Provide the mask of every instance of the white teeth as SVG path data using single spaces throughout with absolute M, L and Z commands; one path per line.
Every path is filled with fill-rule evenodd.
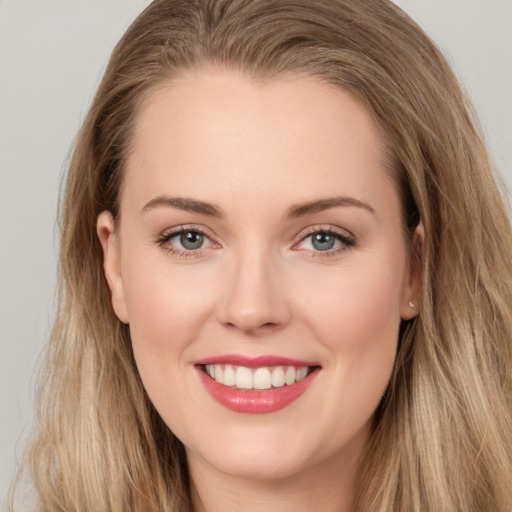
M 294 383 L 296 379 L 296 372 L 295 368 L 290 366 L 290 367 L 287 368 L 285 375 L 285 381 L 287 385 L 290 385 Z
M 215 380 L 220 383 L 223 383 L 223 370 L 221 366 L 222 365 L 216 365 L 214 366 L 215 376 Z
M 219 383 L 231 387 L 247 390 L 253 389 L 262 390 L 281 387 L 285 385 L 291 385 L 304 379 L 308 374 L 308 367 L 279 366 L 275 367 L 263 367 L 252 369 L 241 366 L 216 364 L 214 365 L 205 365 L 205 370 L 206 374 Z
M 296 381 L 299 381 L 304 379 L 307 375 L 308 370 L 307 367 L 301 367 L 297 369 L 296 374 Z
M 271 374 L 268 368 L 259 368 L 254 372 L 253 379 L 253 385 L 254 389 L 269 389 L 272 387 L 271 380 Z
M 271 383 L 273 387 L 281 387 L 285 385 L 285 375 L 284 371 L 282 367 L 277 367 L 277 369 L 276 367 L 272 373 L 271 382 Z
M 245 367 L 239 366 L 236 371 L 236 380 L 235 387 L 242 389 L 253 389 L 253 382 L 252 373 L 250 369 Z
M 234 386 L 236 383 L 236 376 L 234 368 L 230 365 L 226 365 L 224 371 L 223 380 L 223 384 L 227 386 Z

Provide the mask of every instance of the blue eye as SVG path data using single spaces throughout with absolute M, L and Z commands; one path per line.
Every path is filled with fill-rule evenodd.
M 197 252 L 208 247 L 212 243 L 209 237 L 196 229 L 181 228 L 181 229 L 169 233 L 165 233 L 157 240 L 157 244 L 164 247 L 170 251 L 177 254 L 182 253 L 186 254 L 189 253 Z
M 346 235 L 330 229 L 318 229 L 315 231 L 311 232 L 302 238 L 301 242 L 299 244 L 299 248 L 301 249 L 315 252 L 336 253 L 354 245 L 355 241 Z
M 184 231 L 170 238 L 169 242 L 172 242 L 172 240 L 177 239 L 181 245 L 181 248 L 193 251 L 201 248 L 205 240 L 205 236 L 202 234 L 195 231 Z
M 319 251 L 323 251 L 330 250 L 334 248 L 337 241 L 337 239 L 333 234 L 323 232 L 319 232 L 311 235 L 311 244 L 315 249 Z

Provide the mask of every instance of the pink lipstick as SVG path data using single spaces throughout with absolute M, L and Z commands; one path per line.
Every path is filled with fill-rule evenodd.
M 309 387 L 320 370 L 320 366 L 316 363 L 287 358 L 272 356 L 249 357 L 237 355 L 226 355 L 204 359 L 195 363 L 202 382 L 209 394 L 219 403 L 230 410 L 241 413 L 262 414 L 274 412 L 284 408 L 304 394 Z

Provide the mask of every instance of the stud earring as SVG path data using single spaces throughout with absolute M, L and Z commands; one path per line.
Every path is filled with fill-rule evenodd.
M 411 308 L 415 308 L 415 304 L 410 300 L 409 299 L 409 303 L 408 303 Z

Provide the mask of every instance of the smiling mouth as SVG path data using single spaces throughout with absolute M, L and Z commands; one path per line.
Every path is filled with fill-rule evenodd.
M 237 354 L 228 354 L 220 356 L 209 357 L 195 363 L 196 370 L 205 389 L 214 400 L 227 409 L 238 413 L 259 414 L 273 413 L 285 408 L 304 395 L 316 379 L 322 369 L 317 363 L 278 356 L 266 355 L 255 357 L 249 357 Z
M 230 364 L 206 364 L 201 366 L 203 372 L 216 382 L 232 389 L 261 391 L 290 386 L 303 380 L 314 371 L 320 367 L 316 366 L 271 366 L 252 368 Z

